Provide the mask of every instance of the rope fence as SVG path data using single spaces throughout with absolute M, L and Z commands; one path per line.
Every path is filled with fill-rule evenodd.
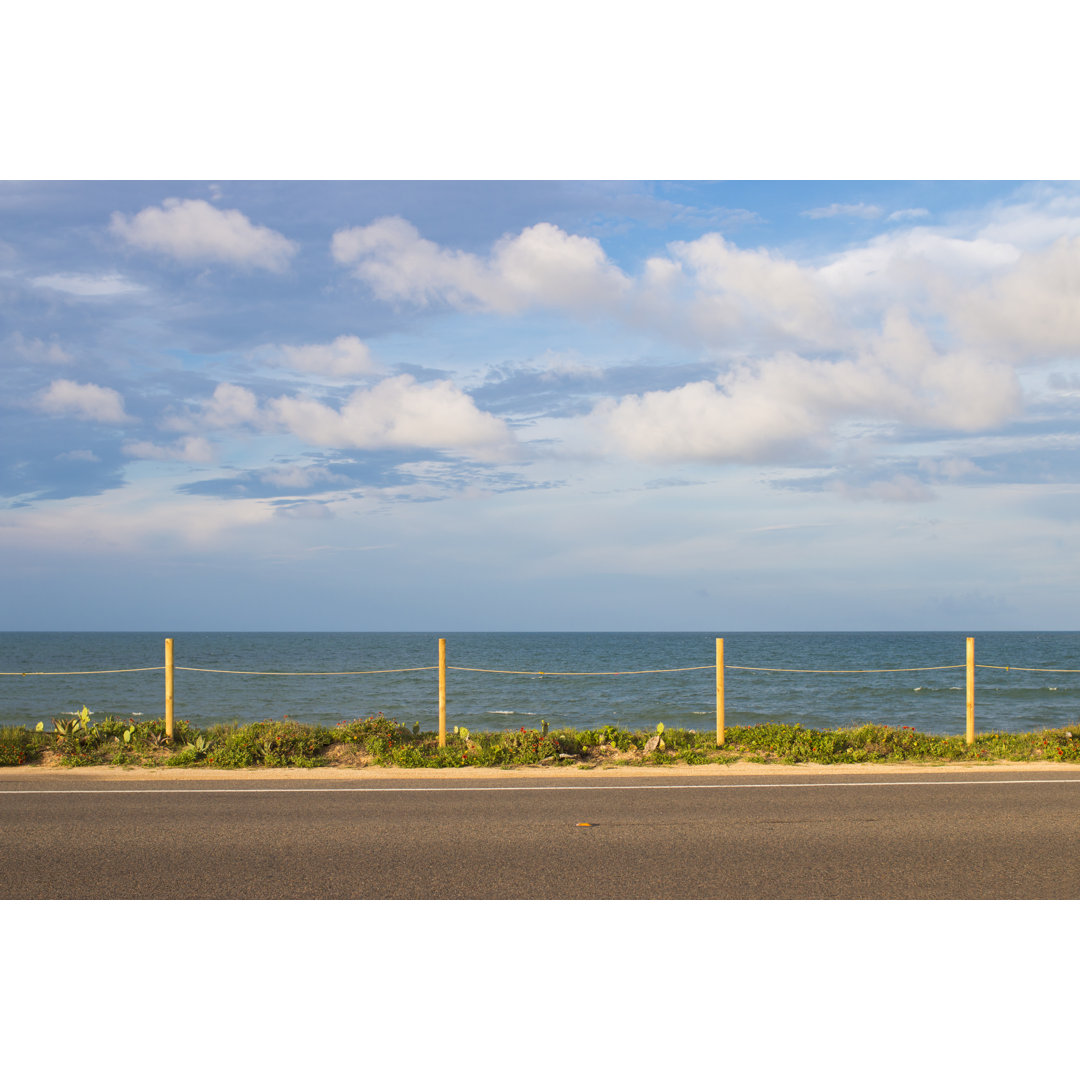
M 997 670 L 1002 670 L 1007 672 L 1014 671 L 1019 671 L 1041 673 L 1075 673 L 1080 674 L 1080 669 L 1043 668 L 1025 667 L 1021 667 L 1013 665 L 989 665 L 979 664 L 975 667 Z
M 966 669 L 966 742 L 974 743 L 974 673 L 976 668 L 1009 672 L 1080 674 L 1080 669 L 1025 667 L 974 663 L 974 637 L 966 640 L 966 663 L 923 666 L 868 669 L 816 669 L 767 667 L 727 664 L 724 660 L 724 638 L 716 638 L 716 661 L 712 664 L 654 669 L 595 671 L 567 671 L 496 669 L 446 665 L 446 639 L 438 639 L 438 664 L 403 668 L 342 671 L 262 671 L 179 666 L 173 662 L 173 638 L 165 639 L 165 664 L 158 666 L 81 671 L 2 671 L 0 676 L 29 677 L 105 675 L 165 671 L 166 707 L 165 721 L 167 737 L 172 738 L 174 725 L 173 692 L 175 671 L 228 675 L 282 677 L 345 677 L 439 671 L 438 711 L 440 747 L 446 745 L 446 680 L 448 671 L 532 677 L 633 676 L 714 670 L 716 674 L 716 704 L 717 746 L 723 746 L 725 734 L 724 675 L 727 670 L 780 674 L 842 675 L 905 673 Z
M 653 674 L 706 670 L 711 670 L 714 665 L 700 665 L 702 666 L 672 668 L 617 671 L 570 671 L 518 670 L 490 669 L 454 666 L 448 666 L 447 670 L 496 674 L 542 676 L 607 676 Z
M 318 671 L 283 672 L 253 671 L 175 666 L 174 670 L 179 671 L 239 675 L 272 676 L 358 676 L 379 674 L 402 673 L 437 670 L 437 665 L 392 669 L 385 669 L 354 671 L 324 672 Z
M 963 664 L 943 665 L 916 667 L 869 669 L 798 669 L 763 667 L 754 667 L 735 665 L 727 665 L 727 670 L 735 670 L 780 673 L 823 674 L 873 674 L 927 671 L 957 669 L 965 667 L 964 663 Z
M 15 672 L 0 672 L 0 676 L 59 676 L 82 675 L 115 674 L 134 672 L 161 671 L 165 670 L 165 665 L 155 667 L 129 668 L 102 670 L 84 671 L 47 672 L 39 671 Z

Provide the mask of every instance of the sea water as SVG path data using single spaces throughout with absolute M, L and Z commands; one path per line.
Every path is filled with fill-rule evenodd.
M 164 671 L 119 671 L 113 674 L 32 674 L 163 667 L 165 636 L 174 638 L 175 714 L 196 726 L 283 718 L 328 725 L 377 713 L 428 729 L 437 725 L 437 638 L 447 638 L 447 723 L 484 731 L 539 726 L 586 728 L 612 723 L 636 730 L 664 725 L 711 731 L 715 725 L 715 634 L 699 632 L 335 633 L 132 632 L 128 633 L 0 632 L 0 724 L 29 724 L 73 714 L 86 706 L 94 716 L 158 717 L 164 714 Z M 725 701 L 728 726 L 777 722 L 832 729 L 870 723 L 912 727 L 928 733 L 959 734 L 965 727 L 965 632 L 725 633 Z M 976 729 L 1016 732 L 1073 724 L 1080 718 L 1080 632 L 995 632 L 975 635 Z

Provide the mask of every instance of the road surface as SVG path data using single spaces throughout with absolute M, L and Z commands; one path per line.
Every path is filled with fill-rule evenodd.
M 493 776 L 353 773 L 342 779 L 260 776 L 152 779 L 9 770 L 0 781 L 0 899 L 256 899 L 948 899 L 1077 898 L 1080 894 L 1080 771 L 918 772 L 657 776 L 508 772 Z

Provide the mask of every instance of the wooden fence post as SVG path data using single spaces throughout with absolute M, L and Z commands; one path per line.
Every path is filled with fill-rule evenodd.
M 438 642 L 438 670 L 439 674 L 438 693 L 438 747 L 446 747 L 446 639 L 440 638 Z
M 974 638 L 969 636 L 966 640 L 966 743 L 971 746 L 975 740 L 974 717 L 974 690 L 975 676 L 974 653 Z
M 725 712 L 724 689 L 724 638 L 716 638 L 716 715 L 717 747 L 723 746 L 725 741 Z
M 174 723 L 174 668 L 173 639 L 167 638 L 165 642 L 165 733 L 168 740 L 173 739 Z

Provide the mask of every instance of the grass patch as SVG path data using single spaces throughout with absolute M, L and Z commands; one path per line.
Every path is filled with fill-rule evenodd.
M 79 717 L 54 719 L 50 731 L 0 726 L 0 765 L 88 766 L 93 765 L 240 768 L 396 766 L 406 768 L 519 767 L 524 766 L 593 768 L 616 765 L 728 765 L 739 762 L 800 764 L 993 762 L 1080 762 L 1080 725 L 1027 733 L 984 732 L 969 747 L 962 736 L 930 735 L 906 726 L 866 725 L 850 729 L 826 730 L 779 724 L 727 727 L 725 747 L 716 748 L 714 733 L 679 728 L 637 733 L 611 723 L 595 729 L 525 729 L 478 733 L 457 727 L 440 748 L 436 731 L 422 731 L 419 724 L 408 727 L 380 714 L 341 723 L 331 728 L 286 720 L 213 726 L 203 732 L 177 720 L 172 741 L 166 740 L 164 721 L 106 718 L 94 722 L 86 711 Z

